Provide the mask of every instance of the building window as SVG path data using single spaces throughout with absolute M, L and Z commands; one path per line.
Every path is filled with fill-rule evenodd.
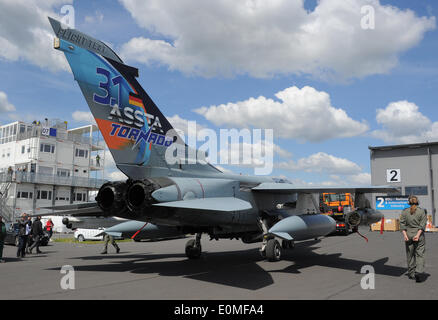
M 64 169 L 58 169 L 57 171 L 57 175 L 61 177 L 70 177 L 70 170 Z
M 83 201 L 83 202 L 87 201 L 86 198 L 86 193 L 77 193 L 73 194 L 73 201 Z
M 52 198 L 52 191 L 38 190 L 37 193 L 37 199 L 47 200 L 51 200 Z
M 17 196 L 17 200 L 18 198 L 25 199 L 31 199 L 33 198 L 33 194 L 32 192 L 18 191 Z
M 78 149 L 76 149 L 75 156 L 77 157 L 88 158 L 88 150 Z
M 55 200 L 64 201 L 69 201 L 70 199 L 70 192 L 66 190 L 57 190 L 56 192 L 56 196 Z
M 419 196 L 424 195 L 428 195 L 428 187 L 426 186 L 406 186 L 405 189 L 405 194 L 408 195 L 415 195 Z
M 24 154 L 25 152 L 25 148 L 24 144 L 21 148 L 21 153 Z
M 55 146 L 53 145 L 47 144 L 43 144 L 43 142 L 40 146 L 40 150 L 41 152 L 50 153 L 54 153 L 55 149 Z

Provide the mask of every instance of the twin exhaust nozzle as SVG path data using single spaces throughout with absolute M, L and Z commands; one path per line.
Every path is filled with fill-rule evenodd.
M 96 198 L 97 203 L 100 208 L 107 216 L 128 214 L 136 214 L 141 212 L 151 206 L 152 203 L 156 202 L 151 195 L 159 186 L 148 180 L 138 181 L 133 182 L 128 180 L 129 181 L 109 182 L 104 184 L 100 189 Z

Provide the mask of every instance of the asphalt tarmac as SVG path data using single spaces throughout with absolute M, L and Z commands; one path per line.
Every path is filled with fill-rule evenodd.
M 246 245 L 237 240 L 210 241 L 206 236 L 202 238 L 203 256 L 198 260 L 188 260 L 183 252 L 187 238 L 160 242 L 120 243 L 121 253 L 116 254 L 113 247 L 109 245 L 109 254 L 101 256 L 102 244 L 51 243 L 46 247 L 41 247 L 43 254 L 31 254 L 22 259 L 15 258 L 17 248 L 5 245 L 4 256 L 7 262 L 0 265 L 0 299 L 160 299 L 206 300 L 303 299 L 438 299 L 438 293 L 438 233 L 426 233 L 426 271 L 428 276 L 425 282 L 417 283 L 406 276 L 406 258 L 400 232 L 371 232 L 366 229 L 361 231 L 370 239 L 368 243 L 356 234 L 345 236 L 332 236 L 315 240 L 297 243 L 295 249 L 283 252 L 282 260 L 278 262 L 269 262 L 262 259 L 258 252 L 259 244 Z M 361 273 L 361 269 L 366 265 L 374 267 L 375 277 L 370 274 Z M 62 267 L 72 265 L 74 272 L 61 273 Z M 75 289 L 62 289 L 61 283 L 69 285 Z M 361 282 L 367 289 L 362 288 Z

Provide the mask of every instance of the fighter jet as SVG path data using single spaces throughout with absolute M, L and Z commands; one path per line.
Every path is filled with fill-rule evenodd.
M 129 178 L 125 181 L 109 182 L 102 185 L 96 198 L 96 203 L 67 206 L 53 209 L 75 216 L 113 216 L 150 223 L 156 232 L 166 234 L 171 230 L 178 234 L 196 234 L 195 238 L 188 241 L 185 250 L 188 259 L 197 259 L 202 255 L 201 234 L 207 234 L 214 240 L 239 238 L 245 243 L 261 242 L 260 254 L 269 261 L 281 260 L 282 249 L 292 248 L 294 242 L 326 236 L 335 230 L 336 222 L 330 217 L 319 214 L 319 208 L 312 194 L 323 192 L 348 192 L 356 194 L 355 201 L 357 208 L 352 208 L 347 220 L 351 227 L 377 222 L 384 216 L 370 207 L 363 194 L 374 192 L 395 192 L 391 187 L 321 187 L 298 186 L 285 181 L 263 176 L 244 176 L 224 173 L 203 159 L 196 161 L 178 161 L 170 164 L 166 156 L 168 149 L 177 146 L 184 148 L 183 157 L 189 158 L 191 151 L 137 80 L 139 70 L 125 64 L 115 52 L 105 43 L 48 18 L 55 33 L 54 48 L 63 52 L 118 168 Z

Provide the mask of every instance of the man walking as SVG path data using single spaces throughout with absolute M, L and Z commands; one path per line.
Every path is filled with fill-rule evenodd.
M 408 201 L 409 201 L 410 208 L 404 209 L 400 217 L 400 229 L 403 235 L 405 243 L 407 257 L 408 271 L 408 275 L 410 279 L 415 279 L 417 283 L 424 281 L 423 272 L 424 274 L 425 260 L 425 238 L 424 233 L 427 222 L 427 218 L 424 209 L 418 207 L 419 204 L 417 196 L 410 196 Z
M 4 244 L 4 240 L 6 236 L 6 226 L 2 219 L 2 216 L 0 216 L 0 263 L 6 262 L 3 259 L 3 252 Z
M 116 248 L 116 252 L 119 253 L 120 251 L 120 249 L 115 241 L 113 236 L 106 234 L 105 233 L 104 239 L 105 243 L 104 244 L 104 250 L 100 253 L 103 254 L 107 254 L 107 250 L 108 244 L 110 241 L 112 245 Z
M 38 216 L 32 225 L 32 237 L 34 242 L 32 246 L 29 248 L 29 252 L 32 253 L 32 251 L 36 246 L 36 252 L 37 254 L 42 253 L 39 249 L 40 242 L 41 238 L 43 235 L 43 229 L 42 225 L 41 218 L 42 217 Z

